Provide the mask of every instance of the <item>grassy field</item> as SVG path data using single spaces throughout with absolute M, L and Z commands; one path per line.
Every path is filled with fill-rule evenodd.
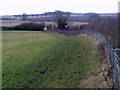
M 69 37 L 64 36 L 55 34 L 48 32 L 26 32 L 4 31 L 3 34 L 3 58 L 2 65 L 3 63 L 2 84 L 3 88 L 14 88 L 18 87 L 19 88 L 23 87 L 30 88 L 40 88 L 48 87 L 59 88 L 65 88 L 67 87 L 72 88 L 72 87 L 76 88 L 83 87 L 81 83 L 81 79 L 82 80 L 90 77 L 97 72 L 94 72 L 98 69 L 97 52 L 96 47 L 94 47 L 93 43 L 91 43 L 92 39 L 83 36 Z

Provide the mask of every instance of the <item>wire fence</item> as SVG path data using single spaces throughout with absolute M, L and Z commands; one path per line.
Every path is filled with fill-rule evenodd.
M 104 36 L 98 32 L 90 30 L 85 30 L 79 33 L 79 34 L 91 36 L 93 36 L 95 39 L 100 41 L 104 47 L 106 55 L 109 60 L 110 65 L 111 65 L 113 76 L 114 84 L 114 88 L 120 88 L 120 59 L 117 54 L 116 52 L 109 43 L 105 36 Z

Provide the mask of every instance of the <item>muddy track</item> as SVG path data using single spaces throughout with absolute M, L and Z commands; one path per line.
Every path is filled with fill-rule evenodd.
M 24 86 L 24 88 L 29 88 L 30 86 L 31 85 L 37 80 L 41 77 L 45 75 L 47 72 L 49 68 L 48 67 L 43 71 L 39 72 L 39 75 L 34 78 L 35 79 L 30 80 L 28 85 Z

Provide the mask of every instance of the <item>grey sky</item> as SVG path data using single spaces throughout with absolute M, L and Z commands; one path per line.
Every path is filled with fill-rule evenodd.
M 85 13 L 89 12 L 102 13 L 113 13 L 118 12 L 118 1 L 120 0 L 0 0 L 0 15 L 4 15 L 21 14 L 25 13 L 30 14 L 37 14 L 41 13 L 54 11 L 57 10 L 67 11 L 79 13 Z

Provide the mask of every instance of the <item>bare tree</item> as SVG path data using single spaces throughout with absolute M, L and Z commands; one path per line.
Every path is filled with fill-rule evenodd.
M 22 16 L 22 20 L 26 20 L 28 16 L 26 13 L 23 13 Z
M 101 33 L 106 36 L 106 37 L 114 48 L 119 47 L 120 43 L 118 39 L 119 39 L 118 36 L 119 36 L 118 33 L 119 33 L 118 30 L 118 24 L 117 26 L 118 20 L 116 16 L 106 16 L 102 17 L 96 14 L 96 16 L 94 13 L 94 15 L 90 17 L 88 28 L 91 28 L 89 29 L 95 30 Z
M 69 12 L 55 11 L 54 15 L 55 17 L 55 21 L 57 24 L 59 29 L 66 29 L 67 27 L 69 17 L 70 13 Z

